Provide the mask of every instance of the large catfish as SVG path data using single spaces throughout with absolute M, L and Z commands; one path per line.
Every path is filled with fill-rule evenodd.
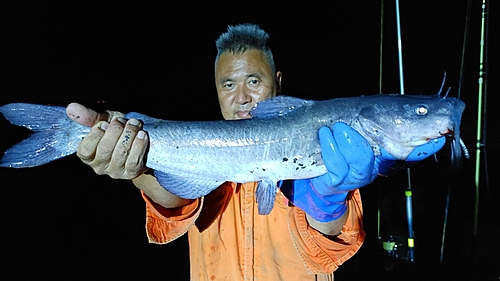
M 461 150 L 458 144 L 461 116 L 465 106 L 463 102 L 452 97 L 403 95 L 396 94 L 367 96 L 316 101 L 280 96 L 258 103 L 251 113 L 253 118 L 248 120 L 190 122 L 161 120 L 136 113 L 128 113 L 125 118 L 136 118 L 144 121 L 143 128 L 149 134 L 150 144 L 146 166 L 153 169 L 158 180 L 168 191 L 181 197 L 190 199 L 204 196 L 226 181 L 239 182 L 260 181 L 256 194 L 260 214 L 270 213 L 274 203 L 276 184 L 279 180 L 309 178 L 325 174 L 327 170 L 322 160 L 318 137 L 318 129 L 322 126 L 332 127 L 335 122 L 343 122 L 351 126 L 369 142 L 377 156 L 383 149 L 399 160 L 405 160 L 414 147 L 430 142 L 436 142 L 445 136 L 452 136 L 452 154 L 455 159 L 460 158 Z M 6 151 L 0 163 L 0 167 L 20 168 L 37 166 L 74 153 L 80 140 L 89 132 L 89 128 L 80 125 L 67 118 L 63 107 L 17 103 L 0 106 L 0 112 L 13 124 L 26 127 L 35 133 Z

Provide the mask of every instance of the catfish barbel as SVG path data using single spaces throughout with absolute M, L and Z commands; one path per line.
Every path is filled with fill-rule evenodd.
M 143 130 L 148 133 L 150 143 L 146 166 L 154 170 L 159 183 L 170 192 L 182 198 L 193 199 L 206 195 L 226 181 L 241 183 L 259 181 L 256 193 L 259 213 L 266 214 L 270 212 L 274 204 L 277 182 L 281 180 L 310 178 L 319 176 L 328 172 L 322 160 L 317 130 L 323 126 L 332 127 L 335 122 L 344 122 L 360 133 L 373 148 L 375 155 L 380 155 L 380 147 L 399 160 L 405 160 L 415 147 L 430 142 L 444 141 L 443 136 L 452 136 L 452 156 L 457 162 L 461 155 L 459 128 L 465 104 L 458 99 L 450 97 L 405 95 L 393 94 L 331 99 L 322 101 L 307 100 L 286 96 L 280 96 L 258 103 L 251 112 L 253 119 L 190 122 L 161 120 L 137 113 L 129 113 L 124 117 L 143 120 Z M 18 103 L 1 106 L 0 111 L 12 124 L 25 127 L 33 131 L 29 137 L 6 151 L 0 163 L 0 167 L 24 168 L 38 166 L 76 152 L 77 147 L 82 138 L 90 131 L 89 127 L 82 126 L 68 118 L 63 107 Z

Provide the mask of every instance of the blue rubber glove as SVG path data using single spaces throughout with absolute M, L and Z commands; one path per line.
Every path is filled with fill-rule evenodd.
M 438 151 L 444 144 L 444 140 L 432 141 L 416 148 L 408 158 L 409 164 L 400 164 L 408 162 L 397 160 L 383 149 L 380 156 L 375 157 L 372 149 L 366 140 L 356 131 L 344 123 L 339 122 L 333 125 L 333 131 L 324 126 L 318 131 L 323 160 L 329 172 L 321 176 L 309 179 L 303 179 L 285 182 L 282 186 L 282 191 L 291 201 L 295 205 L 320 222 L 329 222 L 341 217 L 347 209 L 346 199 L 349 192 L 369 184 L 379 175 L 379 169 L 383 170 L 383 175 L 391 174 L 407 165 L 415 163 L 422 160 Z
M 366 140 L 357 132 L 349 126 L 344 123 L 339 122 L 333 125 L 333 131 L 327 127 L 321 127 L 318 131 L 323 160 L 329 172 L 321 176 L 309 179 L 294 180 L 290 190 L 284 192 L 295 206 L 299 207 L 318 221 L 322 222 L 326 222 L 334 220 L 342 216 L 347 209 L 346 197 L 349 191 L 354 190 L 370 183 L 376 178 L 378 171 L 375 167 L 375 158 L 372 149 Z
M 425 144 L 419 146 L 414 149 L 409 155 L 406 160 L 407 161 L 398 160 L 381 147 L 380 148 L 381 155 L 376 157 L 376 163 L 378 166 L 378 174 L 384 176 L 388 176 L 393 174 L 398 171 L 412 166 L 430 156 L 434 154 L 441 149 L 444 145 L 446 141 L 445 137 L 441 137 L 436 139 L 432 140 Z

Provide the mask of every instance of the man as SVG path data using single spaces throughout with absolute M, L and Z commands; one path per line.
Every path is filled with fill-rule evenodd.
M 106 174 L 114 178 L 129 179 L 140 189 L 146 204 L 147 219 L 146 226 L 149 242 L 161 244 L 168 243 L 188 232 L 190 249 L 191 280 L 332 280 L 334 270 L 357 252 L 363 242 L 365 235 L 362 229 L 362 207 L 358 188 L 368 184 L 377 176 L 379 164 L 376 160 L 370 147 L 360 135 L 344 124 L 336 124 L 333 129 L 322 128 L 319 133 L 323 159 L 330 173 L 313 179 L 286 181 L 277 195 L 275 205 L 269 215 L 258 215 L 255 194 L 257 183 L 235 183 L 227 182 L 203 198 L 189 200 L 178 197 L 166 191 L 144 165 L 144 159 L 148 142 L 148 136 L 137 119 L 125 120 L 122 113 L 109 111 L 105 114 L 99 114 L 78 104 L 70 104 L 67 109 L 68 116 L 81 116 L 76 122 L 93 127 L 89 134 L 80 144 L 77 155 L 99 174 Z M 274 97 L 280 93 L 282 73 L 276 70 L 271 52 L 267 45 L 268 34 L 255 25 L 244 24 L 230 27 L 216 42 L 218 53 L 215 64 L 215 81 L 222 114 L 226 120 L 250 118 L 249 112 L 257 102 Z

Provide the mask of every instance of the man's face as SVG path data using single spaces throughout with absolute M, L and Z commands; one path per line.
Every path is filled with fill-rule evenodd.
M 248 50 L 242 53 L 234 54 L 230 52 L 226 52 L 221 55 L 215 69 L 215 79 L 219 102 L 223 116 L 226 120 L 251 118 L 249 112 L 257 102 L 276 96 L 281 78 L 281 73 L 278 72 L 276 81 L 274 78 L 272 71 L 263 52 L 256 50 Z

